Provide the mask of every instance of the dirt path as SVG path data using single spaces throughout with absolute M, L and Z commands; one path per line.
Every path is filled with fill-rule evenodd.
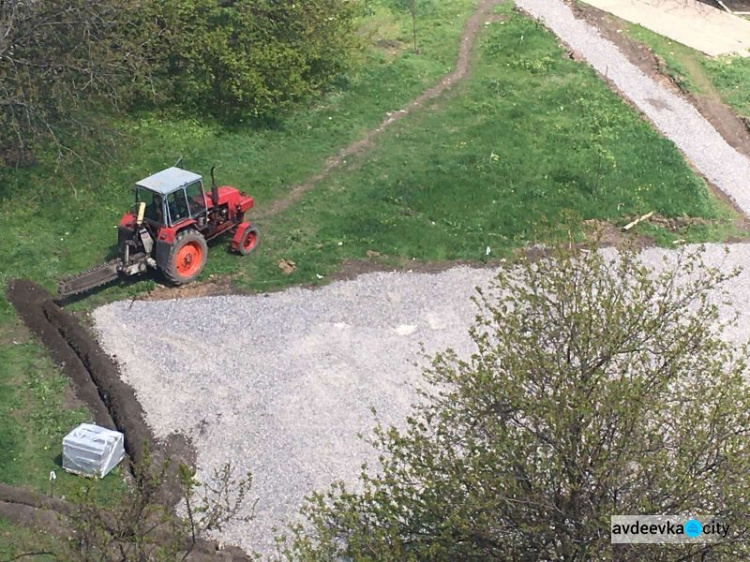
M 467 76 L 471 66 L 471 53 L 479 31 L 483 23 L 498 19 L 492 13 L 492 9 L 504 0 L 481 0 L 467 23 L 461 39 L 458 57 L 454 70 L 433 87 L 427 90 L 403 108 L 388 115 L 380 125 L 366 133 L 363 137 L 341 150 L 338 154 L 327 161 L 322 171 L 300 184 L 294 186 L 286 196 L 272 202 L 258 218 L 267 218 L 281 213 L 299 200 L 303 194 L 310 190 L 343 164 L 348 157 L 364 154 L 372 145 L 374 140 L 390 127 L 430 100 L 435 99 Z

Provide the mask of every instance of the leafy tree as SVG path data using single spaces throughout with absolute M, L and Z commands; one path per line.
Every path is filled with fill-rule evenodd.
M 478 292 L 479 314 L 471 333 L 477 352 L 465 360 L 450 351 L 437 354 L 424 372 L 430 384 L 426 402 L 409 418 L 405 429 L 378 427 L 375 441 L 382 454 L 380 471 L 363 471 L 358 492 L 340 485 L 314 497 L 305 509 L 309 525 L 296 528 L 296 538 L 285 554 L 296 560 L 412 560 L 569 560 L 687 560 L 710 554 L 709 559 L 748 559 L 746 517 L 750 483 L 750 389 L 745 379 L 745 347 L 739 353 L 721 337 L 725 326 L 712 297 L 731 276 L 703 266 L 699 254 L 685 254 L 660 274 L 649 269 L 629 250 L 614 257 L 594 251 L 573 254 L 561 249 L 537 261 L 529 260 L 500 272 L 491 290 Z M 688 512 L 721 515 L 731 526 L 731 541 L 716 545 L 618 545 L 616 553 L 610 543 L 611 514 L 683 514 Z
M 0 136 L 0 159 L 13 166 L 34 161 L 34 149 L 40 140 L 53 141 L 61 154 L 72 151 L 78 138 L 95 133 L 100 124 L 92 121 L 94 106 L 118 107 L 129 100 L 134 90 L 146 82 L 149 68 L 143 58 L 144 30 L 132 16 L 139 6 L 139 0 L 100 0 L 93 2 L 86 0 L 5 0 L 0 3 Z
M 298 3 L 275 0 L 58 0 L 9 0 L 0 2 L 0 120 L 0 164 L 15 165 L 34 162 L 35 149 L 51 140 L 61 157 L 88 146 L 98 145 L 111 132 L 105 124 L 112 112 L 130 109 L 134 103 L 160 102 L 165 108 L 179 103 L 195 111 L 227 116 L 239 113 L 262 117 L 323 92 L 350 65 L 358 44 L 354 20 L 359 3 L 347 0 L 306 0 Z
M 356 2 L 344 0 L 310 0 L 299 2 L 269 0 L 148 0 L 148 17 L 158 25 L 159 33 L 153 52 L 160 75 L 175 101 L 207 110 L 221 116 L 242 113 L 263 116 L 320 93 L 349 66 L 357 43 L 354 18 L 358 9 Z

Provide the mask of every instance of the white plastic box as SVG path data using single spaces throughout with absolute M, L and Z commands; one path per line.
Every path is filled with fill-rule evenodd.
M 124 437 L 122 433 L 91 424 L 85 424 L 80 425 L 63 438 L 63 468 L 68 472 L 89 477 L 102 478 L 108 474 L 124 457 Z

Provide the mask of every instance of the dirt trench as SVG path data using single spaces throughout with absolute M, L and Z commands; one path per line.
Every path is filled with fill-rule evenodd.
M 196 456 L 193 447 L 184 436 L 176 434 L 170 436 L 164 441 L 158 441 L 145 421 L 145 414 L 132 388 L 121 380 L 118 366 L 101 348 L 95 338 L 69 313 L 59 306 L 47 291 L 29 280 L 12 280 L 7 287 L 7 297 L 29 329 L 40 339 L 62 370 L 73 382 L 77 396 L 92 412 L 95 424 L 121 432 L 125 437 L 125 449 L 129 459 L 134 464 L 140 464 L 149 454 L 156 463 L 169 459 L 174 468 L 182 464 L 194 467 Z M 180 499 L 180 490 L 175 478 L 164 489 L 163 501 L 174 506 Z M 141 334 L 133 334 L 133 337 L 148 337 Z
M 8 284 L 7 297 L 30 330 L 35 333 L 50 352 L 53 358 L 75 385 L 77 395 L 93 413 L 95 421 L 98 425 L 119 431 L 125 435 L 125 448 L 131 460 L 136 464 L 143 460 L 145 448 L 157 443 L 145 420 L 145 416 L 133 390 L 120 379 L 119 371 L 113 360 L 105 354 L 98 344 L 77 321 L 74 317 L 58 306 L 47 291 L 28 280 L 13 280 Z
M 96 424 L 119 431 L 125 435 L 125 447 L 131 467 L 143 461 L 148 453 L 156 464 L 168 459 L 175 472 L 181 464 L 195 466 L 195 453 L 192 446 L 183 435 L 172 435 L 165 442 L 157 441 L 146 423 L 143 410 L 132 388 L 121 380 L 118 367 L 74 316 L 62 309 L 47 291 L 29 280 L 13 280 L 8 285 L 6 295 L 26 325 L 41 341 L 49 351 L 53 359 L 73 382 L 77 396 L 92 412 Z M 42 528 L 57 534 L 66 535 L 68 529 L 63 521 L 74 512 L 75 506 L 67 502 L 23 489 L 0 484 L 0 514 L 18 525 Z M 225 560 L 243 561 L 249 559 L 240 549 L 230 548 L 219 552 L 216 542 L 201 540 L 191 556 L 192 560 Z M 181 499 L 181 488 L 175 474 L 171 473 L 164 486 L 160 500 L 171 509 Z

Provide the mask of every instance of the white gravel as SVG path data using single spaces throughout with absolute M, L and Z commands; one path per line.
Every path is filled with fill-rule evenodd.
M 369 407 L 376 407 L 380 421 L 400 425 L 416 397 L 413 386 L 421 380 L 415 363 L 422 341 L 429 353 L 451 346 L 466 357 L 474 348 L 466 333 L 477 311 L 470 299 L 475 286 L 488 284 L 495 272 L 489 269 L 456 268 L 439 274 L 387 273 L 368 274 L 347 282 L 337 282 L 317 290 L 293 289 L 268 295 L 212 297 L 166 301 L 116 302 L 96 310 L 93 317 L 104 348 L 119 360 L 125 381 L 133 386 L 147 414 L 147 420 L 159 437 L 182 431 L 192 438 L 198 452 L 198 469 L 203 478 L 230 460 L 238 469 L 254 471 L 254 493 L 259 499 L 256 522 L 227 527 L 221 540 L 265 553 L 272 552 L 272 527 L 294 520 L 304 496 L 316 489 L 324 489 L 337 479 L 355 484 L 361 462 L 374 460 L 372 449 L 357 436 L 369 432 L 375 423 Z M 745 272 L 729 286 L 734 306 L 742 313 L 737 331 L 728 336 L 743 341 L 750 333 L 750 272 Z M 708 245 L 706 263 L 727 270 L 750 263 L 750 244 L 735 244 L 726 255 L 722 245 Z M 675 256 L 674 250 L 650 249 L 642 253 L 645 262 L 658 269 Z
M 732 198 L 745 215 L 750 216 L 750 160 L 731 147 L 714 128 L 691 104 L 663 87 L 647 76 L 627 59 L 614 44 L 603 38 L 593 26 L 575 17 L 567 4 L 560 0 L 516 0 L 516 5 L 534 17 L 539 19 L 573 50 L 579 54 L 601 74 L 611 81 L 623 96 L 631 100 L 666 137 L 673 141 L 702 174 Z
M 268 553 L 272 526 L 294 517 L 304 496 L 339 479 L 354 483 L 362 461 L 375 461 L 370 447 L 356 436 L 370 431 L 376 422 L 369 408 L 374 407 L 381 422 L 399 424 L 416 398 L 413 386 L 420 372 L 416 366 L 422 341 L 430 352 L 451 346 L 464 354 L 472 349 L 466 331 L 476 312 L 469 300 L 475 284 L 488 282 L 494 272 L 460 267 L 437 275 L 371 274 L 350 282 L 338 282 L 317 290 L 301 289 L 250 297 L 235 296 L 132 303 L 125 301 L 111 304 L 94 311 L 95 324 L 104 348 L 118 359 L 125 381 L 133 386 L 158 437 L 182 430 L 192 437 L 198 452 L 198 466 L 204 477 L 228 461 L 243 470 L 252 469 L 255 479 L 253 491 L 260 499 L 255 523 L 226 529 L 224 540 Z

